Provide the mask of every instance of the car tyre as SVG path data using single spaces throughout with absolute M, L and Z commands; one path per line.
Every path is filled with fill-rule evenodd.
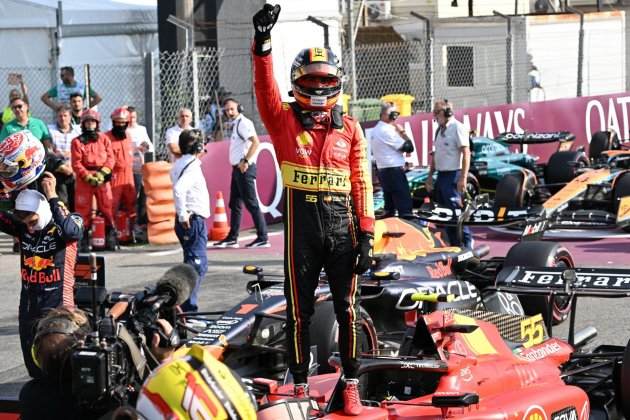
M 338 333 L 338 325 L 334 309 L 333 302 L 326 301 L 315 305 L 315 312 L 310 321 L 310 340 L 311 346 L 317 345 L 317 352 L 318 374 L 332 373 L 336 370 L 329 365 L 328 359 L 333 353 L 338 351 L 338 345 L 337 341 Z M 359 306 L 359 323 L 360 327 L 358 343 L 358 354 L 376 352 L 378 348 L 376 333 L 371 317 L 363 307 Z
M 529 176 L 526 182 L 524 174 L 511 174 L 502 178 L 497 184 L 494 202 L 495 210 L 502 207 L 511 208 L 522 208 L 530 204 L 530 197 L 534 182 Z
M 540 241 L 526 241 L 514 245 L 508 252 L 504 261 L 503 268 L 514 266 L 545 267 L 574 267 L 573 259 L 568 249 L 556 243 Z M 522 305 L 526 315 L 542 314 L 546 322 L 548 322 L 548 309 L 550 296 L 534 296 L 520 295 L 519 299 Z M 557 325 L 561 323 L 568 317 L 571 307 L 571 299 L 565 296 L 555 296 L 552 309 L 552 317 L 551 321 L 553 325 Z
M 630 196 L 630 172 L 624 172 L 619 175 L 615 181 L 614 185 L 613 194 L 612 208 L 612 212 L 616 215 L 618 210 L 621 198 L 626 196 Z M 622 229 L 627 232 L 630 232 L 630 226 L 626 226 Z
M 597 161 L 601 156 L 602 152 L 609 150 L 613 150 L 618 149 L 620 143 L 617 135 L 615 132 L 607 131 L 600 131 L 592 134 L 591 140 L 589 144 L 589 158 L 593 161 Z
M 620 368 L 616 390 L 618 394 L 616 398 L 618 409 L 626 419 L 630 419 L 630 340 L 625 346 L 623 358 Z
M 577 176 L 579 169 L 589 166 L 589 161 L 583 152 L 579 151 L 560 151 L 554 153 L 551 155 L 545 168 L 545 183 L 550 184 L 565 184 L 571 181 Z M 559 187 L 555 187 L 554 192 L 560 189 Z

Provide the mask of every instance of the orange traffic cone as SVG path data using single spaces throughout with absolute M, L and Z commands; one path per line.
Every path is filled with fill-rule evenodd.
M 216 205 L 214 211 L 213 225 L 211 231 L 211 240 L 216 241 L 220 241 L 226 238 L 229 232 L 228 221 L 225 206 L 223 195 L 221 191 L 216 192 Z

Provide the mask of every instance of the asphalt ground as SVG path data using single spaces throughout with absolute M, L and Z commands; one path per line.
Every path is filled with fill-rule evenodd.
M 229 308 L 246 296 L 245 285 L 252 277 L 242 273 L 243 264 L 255 264 L 263 267 L 267 273 L 282 273 L 283 245 L 281 224 L 270 226 L 270 248 L 256 249 L 208 249 L 209 268 L 200 290 L 200 310 L 220 310 Z M 0 396 L 16 396 L 22 384 L 28 379 L 23 364 L 19 343 L 17 317 L 20 285 L 18 273 L 19 263 L 18 255 L 11 252 L 12 239 L 0 234 Z M 178 245 L 160 246 L 145 246 L 124 247 L 120 252 L 104 252 L 106 263 L 106 284 L 109 291 L 137 291 L 152 284 L 172 265 L 182 261 L 182 254 Z M 625 345 L 630 337 L 630 299 L 581 299 L 578 305 L 577 329 L 590 325 L 597 327 L 599 334 L 594 344 L 600 343 Z M 630 242 L 627 238 L 593 240 L 561 240 L 573 254 L 580 266 L 630 268 Z M 488 229 L 478 229 L 474 231 L 477 245 L 490 244 L 491 255 L 504 255 L 515 240 L 515 236 L 502 234 Z M 567 327 L 566 323 L 553 331 L 558 337 L 566 337 Z M 244 232 L 240 239 L 241 246 L 254 238 L 252 232 Z

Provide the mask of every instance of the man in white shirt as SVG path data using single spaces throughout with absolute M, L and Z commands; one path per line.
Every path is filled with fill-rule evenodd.
M 223 104 L 223 111 L 231 128 L 229 156 L 229 161 L 233 168 L 231 182 L 229 207 L 231 212 L 230 225 L 230 231 L 225 239 L 214 244 L 215 247 L 226 247 L 237 248 L 243 202 L 251 215 L 257 231 L 257 236 L 255 240 L 245 246 L 249 248 L 269 247 L 266 223 L 259 206 L 255 188 L 256 168 L 255 160 L 259 143 L 253 122 L 242 114 L 242 107 L 234 98 L 227 98 Z
M 172 181 L 176 212 L 175 231 L 183 249 L 184 263 L 190 264 L 197 272 L 199 277 L 189 299 L 180 306 L 184 312 L 194 312 L 198 311 L 197 300 L 199 287 L 205 276 L 208 264 L 206 247 L 208 238 L 206 220 L 210 215 L 210 201 L 206 183 L 201 168 L 200 158 L 204 151 L 203 133 L 199 130 L 183 130 L 179 137 L 178 148 L 181 152 L 181 157 L 174 163 L 170 174 Z
M 138 225 L 145 225 L 147 221 L 146 218 L 146 198 L 144 192 L 142 180 L 142 169 L 145 159 L 145 153 L 150 152 L 154 152 L 154 145 L 149 137 L 145 126 L 138 124 L 137 119 L 138 119 L 137 110 L 132 106 L 128 106 L 127 109 L 130 114 L 130 121 L 126 132 L 131 139 L 134 147 L 133 154 L 133 173 L 137 202 L 137 217 L 136 221 Z
M 178 112 L 178 119 L 176 124 L 165 131 L 165 142 L 168 149 L 171 163 L 176 161 L 182 154 L 180 151 L 178 144 L 180 135 L 183 130 L 188 130 L 192 129 L 192 112 L 190 109 L 183 107 Z
M 81 135 L 81 126 L 76 126 L 71 124 L 72 116 L 71 110 L 67 105 L 62 105 L 57 112 L 56 123 L 48 126 L 53 145 L 53 153 L 57 156 L 63 159 L 64 165 L 60 166 L 54 173 L 56 180 L 56 192 L 59 197 L 70 210 L 74 212 L 74 175 L 71 165 L 71 144 L 73 139 Z
M 465 126 L 454 118 L 452 104 L 445 99 L 435 102 L 433 110 L 434 117 L 439 125 L 434 141 L 434 152 L 426 187 L 429 192 L 435 190 L 433 195 L 435 200 L 438 204 L 451 209 L 459 209 L 463 207 L 462 195 L 465 191 L 470 162 L 469 133 Z M 464 227 L 463 236 L 460 240 L 457 227 L 448 227 L 446 230 L 449 241 L 452 246 L 463 246 L 468 248 L 472 247 L 472 235 L 468 227 Z M 433 186 L 433 172 L 437 172 L 437 180 Z
M 392 103 L 384 103 L 381 107 L 380 120 L 371 132 L 371 141 L 372 153 L 376 161 L 379 181 L 383 192 L 385 204 L 385 217 L 395 216 L 397 209 L 399 217 L 408 217 L 412 215 L 412 202 L 411 195 L 405 172 L 405 153 L 413 152 L 413 144 L 405 132 L 403 127 L 395 122 L 400 113 Z

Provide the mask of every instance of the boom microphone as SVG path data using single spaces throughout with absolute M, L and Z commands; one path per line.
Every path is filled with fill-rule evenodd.
M 168 296 L 168 300 L 164 302 L 164 306 L 169 306 L 180 305 L 190 297 L 192 291 L 195 287 L 198 275 L 194 268 L 190 264 L 180 263 L 168 269 L 156 283 L 155 295 Z

